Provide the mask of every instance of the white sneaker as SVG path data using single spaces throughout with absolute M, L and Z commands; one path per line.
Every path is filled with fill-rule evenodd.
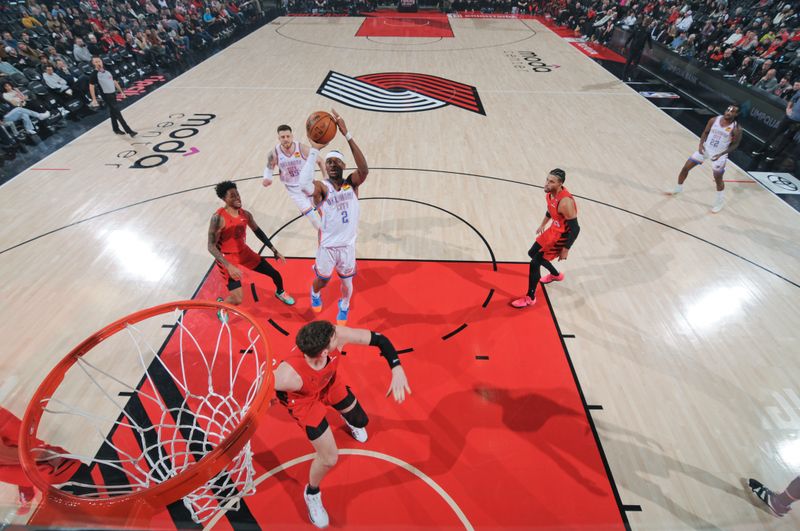
M 668 196 L 669 195 L 675 195 L 679 194 L 683 191 L 683 187 L 681 185 L 677 185 L 672 189 L 667 191 Z
M 38 119 L 43 120 L 44 120 L 50 117 L 51 115 L 49 111 L 45 111 L 44 113 L 39 113 L 37 117 Z
M 714 203 L 711 210 L 712 213 L 719 213 L 723 208 L 725 204 L 725 203 L 724 199 L 719 199 L 714 202 Z
M 312 524 L 319 528 L 326 528 L 329 524 L 329 517 L 322 503 L 321 492 L 313 495 L 308 494 L 306 490 L 308 486 L 304 487 L 304 499 L 307 506 L 309 518 Z
M 364 443 L 368 440 L 368 436 L 366 428 L 358 428 L 351 425 L 345 421 L 345 423 L 349 429 L 351 435 L 357 442 Z

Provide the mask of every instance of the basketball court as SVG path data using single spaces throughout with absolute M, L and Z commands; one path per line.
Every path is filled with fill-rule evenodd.
M 157 304 L 184 299 L 213 300 L 227 292 L 207 248 L 208 220 L 220 205 L 212 186 L 224 179 L 236 180 L 244 204 L 288 261 L 277 266 L 297 304 L 289 308 L 276 299 L 270 279 L 246 275 L 243 309 L 256 317 L 276 358 L 288 354 L 297 329 L 315 317 L 308 298 L 317 236 L 278 182 L 265 189 L 260 177 L 279 124 L 288 123 L 303 142 L 305 117 L 316 110 L 337 109 L 369 161 L 370 174 L 362 186 L 357 275 L 348 325 L 384 332 L 398 348 L 413 394 L 401 405 L 385 397 L 390 375 L 374 348 L 356 347 L 343 351 L 342 373 L 370 416 L 369 440 L 361 445 L 349 437 L 338 414 L 328 416 L 342 455 L 322 486 L 332 527 L 479 529 L 731 529 L 795 529 L 797 515 L 777 519 L 752 504 L 741 479 L 756 476 L 779 490 L 800 471 L 800 396 L 797 391 L 800 269 L 797 213 L 729 162 L 726 208 L 711 215 L 714 191 L 710 167 L 693 170 L 680 197 L 665 196 L 699 139 L 539 20 L 394 13 L 369 17 L 281 17 L 146 96 L 125 111 L 126 120 L 141 133 L 136 139 L 119 138 L 106 121 L 1 187 L 5 225 L 0 242 L 3 285 L 0 407 L 20 418 L 44 375 L 81 340 L 112 321 Z M 213 529 L 310 528 L 302 495 L 313 448 L 282 406 L 273 404 L 261 418 L 251 443 L 258 492 L 244 498 L 238 511 L 216 512 L 205 524 Z M 545 210 L 542 187 L 549 169 L 562 167 L 578 207 L 581 233 L 566 262 L 556 264 L 567 278 L 542 288 L 533 307 L 519 311 L 507 304 L 526 291 L 529 249 Z M 57 425 L 47 442 L 102 455 L 106 435 L 122 454 L 138 440 L 111 424 L 99 437 Z M 137 391 L 174 397 L 174 381 L 109 352 L 107 360 Z M 172 317 L 143 332 L 164 366 L 178 374 L 180 327 Z M 18 506 L 18 486 L 0 483 L 3 522 L 48 526 L 48 511 Z M 180 501 L 161 511 L 149 525 L 166 529 L 194 525 Z M 109 477 L 98 467 L 85 462 L 73 478 L 102 490 Z M 336 278 L 323 293 L 325 307 L 319 318 L 334 320 L 339 289 Z M 120 387 L 125 411 L 140 410 L 143 422 L 156 413 Z M 213 318 L 197 338 L 199 349 L 214 344 L 221 323 Z M 353 160 L 343 136 L 329 144 Z M 247 361 L 248 348 L 234 356 Z

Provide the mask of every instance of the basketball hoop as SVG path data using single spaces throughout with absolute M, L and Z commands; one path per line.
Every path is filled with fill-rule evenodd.
M 78 345 L 50 371 L 33 396 L 22 420 L 19 449 L 22 466 L 32 483 L 45 494 L 43 523 L 74 524 L 77 518 L 109 524 L 109 518 L 117 518 L 116 523 L 140 525 L 165 506 L 182 498 L 194 521 L 201 524 L 219 510 L 238 510 L 240 498 L 255 492 L 250 441 L 273 393 L 272 358 L 265 332 L 251 315 L 237 307 L 213 301 L 179 301 L 141 310 L 104 327 Z M 37 459 L 58 457 L 80 461 L 85 471 L 60 484 L 50 484 L 36 466 Z M 64 454 L 36 440 L 51 442 L 56 438 Z M 158 339 L 163 343 L 157 351 L 149 345 Z

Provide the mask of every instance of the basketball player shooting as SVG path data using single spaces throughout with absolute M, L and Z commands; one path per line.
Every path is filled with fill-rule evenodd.
M 273 252 L 275 258 L 285 262 L 285 258 L 272 244 L 270 240 L 256 222 L 251 213 L 242 208 L 241 198 L 235 183 L 227 180 L 216 185 L 216 195 L 226 203 L 213 214 L 208 231 L 208 250 L 216 260 L 216 264 L 226 282 L 229 293 L 224 302 L 235 305 L 241 304 L 243 298 L 241 281 L 242 275 L 241 268 L 246 268 L 267 276 L 273 280 L 276 288 L 275 297 L 288 305 L 293 305 L 295 301 L 284 289 L 283 280 L 279 272 L 269 264 L 246 244 L 246 227 L 250 227 L 258 239 Z
M 269 152 L 266 166 L 263 173 L 262 185 L 266 187 L 271 185 L 273 180 L 272 175 L 273 170 L 277 166 L 279 170 L 279 178 L 284 185 L 289 196 L 298 208 L 303 216 L 307 218 L 315 229 L 319 230 L 321 225 L 321 219 L 312 202 L 310 197 L 301 190 L 300 183 L 300 172 L 308 156 L 310 149 L 308 145 L 295 141 L 291 127 L 287 125 L 281 125 L 277 128 L 278 144 Z M 317 160 L 321 174 L 325 176 L 324 164 L 321 160 Z
M 304 497 L 311 522 L 320 529 L 329 525 L 328 515 L 322 503 L 320 484 L 325 475 L 335 466 L 338 458 L 338 449 L 326 417 L 327 408 L 332 407 L 341 414 L 353 438 L 360 443 L 366 443 L 368 416 L 349 387 L 336 375 L 341 358 L 341 349 L 347 344 L 376 346 L 389 365 L 392 375 L 387 397 L 390 393 L 397 403 L 402 403 L 411 391 L 395 347 L 387 337 L 373 331 L 336 326 L 327 321 L 314 321 L 302 327 L 297 333 L 296 344 L 299 351 L 284 358 L 274 371 L 276 395 L 305 433 L 316 452 L 310 468 L 309 481 L 304 490 Z
M 537 237 L 535 242 L 528 252 L 531 259 L 529 271 L 528 291 L 526 295 L 511 302 L 512 306 L 516 308 L 524 308 L 535 304 L 535 291 L 539 282 L 545 284 L 555 281 L 560 281 L 564 280 L 564 274 L 559 272 L 550 261 L 557 257 L 559 261 L 567 259 L 569 251 L 577 238 L 580 231 L 580 227 L 577 220 L 577 207 L 571 193 L 563 186 L 566 176 L 564 170 L 556 168 L 548 174 L 544 187 L 546 198 L 547 210 L 545 216 L 537 230 Z M 549 273 L 544 278 L 540 278 L 540 266 L 545 266 Z
M 723 178 L 729 154 L 737 149 L 742 139 L 742 130 L 736 119 L 740 111 L 739 105 L 729 105 L 724 114 L 710 119 L 701 137 L 698 150 L 690 156 L 679 173 L 677 186 L 667 194 L 676 195 L 683 191 L 683 184 L 687 178 L 690 170 L 708 159 L 712 161 L 712 171 L 716 186 L 717 194 L 711 210 L 713 214 L 721 211 L 725 204 L 724 195 L 725 184 Z
M 341 152 L 332 149 L 325 157 L 325 181 L 313 180 L 313 169 L 320 151 L 328 144 L 317 143 L 310 138 L 312 146 L 300 177 L 301 189 L 312 197 L 313 203 L 322 215 L 319 244 L 314 266 L 315 276 L 311 289 L 311 306 L 313 311 L 319 313 L 322 309 L 321 290 L 328 284 L 335 268 L 341 282 L 341 298 L 338 303 L 337 324 L 344 325 L 348 319 L 351 299 L 353 292 L 353 278 L 356 273 L 355 247 L 357 236 L 359 213 L 358 191 L 368 175 L 369 170 L 366 159 L 340 115 L 333 109 L 331 113 L 341 134 L 345 136 L 351 150 L 357 169 L 344 178 L 345 158 Z

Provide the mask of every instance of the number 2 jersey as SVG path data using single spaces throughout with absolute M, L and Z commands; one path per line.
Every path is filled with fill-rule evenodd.
M 318 205 L 317 210 L 321 213 L 322 222 L 320 230 L 320 247 L 339 247 L 355 245 L 360 211 L 358 197 L 356 191 L 348 177 L 344 182 L 340 190 L 336 190 L 328 178 L 322 182 L 326 189 L 327 193 L 323 202 Z

